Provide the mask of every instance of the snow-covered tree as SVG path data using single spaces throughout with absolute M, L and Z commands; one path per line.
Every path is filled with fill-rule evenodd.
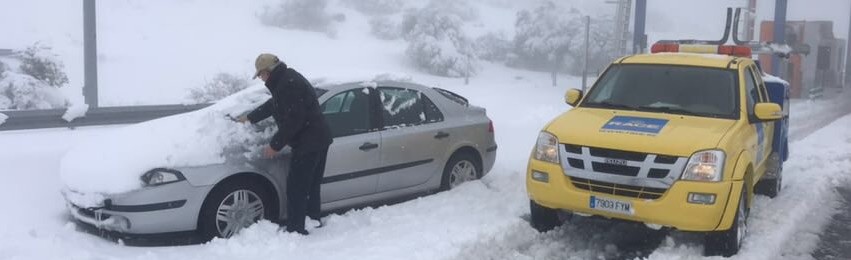
M 29 75 L 10 71 L 6 71 L 2 79 L 0 79 L 0 110 L 23 110 L 46 109 L 65 107 L 67 102 L 61 92 L 56 88 L 50 85 L 45 81 L 41 80 Z
M 399 13 L 405 6 L 406 0 L 343 0 L 344 4 L 362 13 L 369 15 L 387 15 Z
M 512 50 L 512 44 L 508 37 L 503 33 L 495 33 L 491 32 L 481 36 L 476 39 L 476 44 L 478 48 L 477 55 L 480 59 L 495 62 L 503 62 L 507 59 Z
M 250 81 L 248 77 L 225 73 L 218 73 L 210 80 L 201 86 L 190 90 L 189 98 L 198 103 L 205 103 L 214 102 L 246 88 L 250 85 Z
M 395 40 L 400 38 L 401 30 L 398 24 L 393 22 L 392 20 L 387 17 L 377 17 L 369 20 L 369 22 L 371 29 L 371 34 L 376 37 L 383 40 Z
M 475 43 L 465 35 L 462 26 L 465 20 L 465 15 L 469 15 L 473 11 L 464 11 L 470 8 L 463 2 L 436 0 L 422 8 L 409 11 L 404 16 L 402 27 L 403 37 L 408 41 L 407 56 L 412 59 L 419 68 L 436 75 L 452 77 L 469 77 L 476 74 L 478 59 L 475 54 L 476 50 Z
M 42 45 L 41 43 L 36 43 L 24 50 L 20 58 L 21 62 L 20 69 L 23 73 L 31 76 L 46 83 L 50 86 L 57 87 L 61 87 L 69 83 L 68 77 L 64 71 L 64 66 L 61 61 L 58 60 L 57 55 L 53 53 L 50 47 Z
M 613 60 L 617 58 L 615 54 L 615 48 L 614 21 L 611 16 L 604 16 L 600 17 L 592 17 L 590 26 L 589 63 L 589 73 L 599 73 Z M 583 61 L 585 53 L 584 45 L 580 45 L 579 48 L 572 49 L 570 55 L 573 60 Z M 582 62 L 576 62 L 569 68 L 572 73 L 577 74 L 581 73 L 583 64 Z M 581 36 L 584 37 L 584 30 Z
M 533 10 L 524 10 L 517 13 L 516 25 L 516 34 L 514 39 L 515 51 L 519 60 L 515 62 L 523 66 L 538 67 L 543 64 L 552 71 L 553 84 L 556 85 L 556 75 L 567 61 L 568 55 L 573 48 L 580 48 L 582 44 L 583 23 L 577 10 L 565 10 L 551 1 L 547 1 Z
M 335 34 L 335 30 L 332 22 L 345 20 L 345 16 L 341 14 L 337 15 L 332 15 L 325 11 L 329 0 L 282 0 L 280 4 L 266 8 L 260 16 L 261 21 L 267 25 L 279 27 L 286 29 L 292 29 L 321 32 L 331 35 Z

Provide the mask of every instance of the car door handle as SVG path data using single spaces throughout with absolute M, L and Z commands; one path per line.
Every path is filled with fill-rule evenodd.
M 450 136 L 450 134 L 442 131 L 438 132 L 434 137 L 436 139 L 441 139 L 446 138 Z
M 363 151 L 366 151 L 378 148 L 379 146 L 378 144 L 372 143 L 367 142 L 360 146 L 359 149 Z

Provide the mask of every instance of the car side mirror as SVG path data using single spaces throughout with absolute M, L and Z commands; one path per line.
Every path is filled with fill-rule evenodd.
M 755 115 L 759 120 L 766 121 L 773 121 L 781 119 L 783 116 L 782 108 L 778 104 L 765 102 L 766 103 L 760 103 L 756 104 L 754 109 Z
M 571 89 L 566 92 L 565 96 L 565 100 L 566 104 L 570 105 L 575 107 L 581 99 L 583 95 L 583 91 L 575 89 Z

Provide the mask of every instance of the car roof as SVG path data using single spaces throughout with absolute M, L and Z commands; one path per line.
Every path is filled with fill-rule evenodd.
M 371 87 L 372 83 L 375 83 L 375 86 L 380 87 L 400 87 L 420 91 L 421 92 L 432 88 L 426 86 L 414 83 L 409 82 L 397 81 L 383 80 L 385 81 L 370 81 L 350 82 L 346 83 L 325 85 L 317 86 L 319 88 L 325 89 L 334 92 L 361 87 Z
M 688 53 L 657 53 L 655 54 L 642 54 L 626 57 L 615 63 L 626 64 L 647 64 L 670 65 L 692 66 L 716 68 L 727 69 L 732 66 L 750 59 L 726 55 L 712 54 Z

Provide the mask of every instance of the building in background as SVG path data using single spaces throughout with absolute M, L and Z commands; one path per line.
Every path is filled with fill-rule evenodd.
M 788 21 L 786 27 L 786 43 L 795 50 L 786 62 L 781 62 L 781 66 L 785 67 L 784 79 L 790 82 L 792 97 L 806 97 L 810 91 L 819 91 L 826 88 L 843 88 L 843 78 L 846 41 L 842 39 L 837 39 L 834 34 L 832 21 Z M 773 38 L 774 21 L 762 21 L 760 29 L 760 41 L 765 42 L 771 42 Z M 773 71 L 771 60 L 777 58 L 768 55 L 759 55 L 765 71 Z

